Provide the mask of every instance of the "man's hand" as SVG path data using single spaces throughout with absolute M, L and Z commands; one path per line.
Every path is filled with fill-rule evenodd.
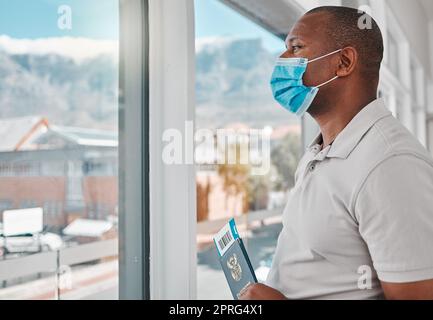
M 409 283 L 391 283 L 381 282 L 382 288 L 383 288 L 386 299 L 391 300 L 433 300 L 433 280 L 426 280 L 424 281 L 415 282 Z
M 287 300 L 287 299 L 283 294 L 276 290 L 270 287 L 263 284 L 253 284 L 249 286 L 244 290 L 239 298 L 241 300 Z

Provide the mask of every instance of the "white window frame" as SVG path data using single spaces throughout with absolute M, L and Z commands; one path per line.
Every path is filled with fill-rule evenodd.
M 150 75 L 150 186 L 150 299 L 196 299 L 196 270 L 197 266 L 196 233 L 196 204 L 195 169 L 194 165 L 165 165 L 162 160 L 163 142 L 162 137 L 165 129 L 175 129 L 182 132 L 184 140 L 191 137 L 185 133 L 185 122 L 194 120 L 195 90 L 195 59 L 194 4 L 193 0 L 176 1 L 168 0 L 149 0 L 149 24 L 150 48 L 149 57 Z

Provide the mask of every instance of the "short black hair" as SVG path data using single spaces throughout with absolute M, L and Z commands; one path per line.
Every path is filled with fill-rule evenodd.
M 368 78 L 378 75 L 383 57 L 384 47 L 382 33 L 376 21 L 371 16 L 364 12 L 353 8 L 337 6 L 322 6 L 310 10 L 305 14 L 321 13 L 321 12 L 329 14 L 330 18 L 328 23 L 325 27 L 326 32 L 330 41 L 331 50 L 343 48 L 348 46 L 352 46 L 358 51 L 361 69 Z M 364 22 L 372 22 L 369 24 Z

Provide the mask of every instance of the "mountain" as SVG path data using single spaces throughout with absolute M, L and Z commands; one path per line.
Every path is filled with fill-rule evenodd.
M 277 55 L 268 51 L 264 48 L 260 39 L 252 39 L 214 38 L 196 41 L 196 99 L 197 103 L 196 118 L 199 127 L 223 127 L 230 123 L 241 122 L 257 128 L 269 125 L 271 126 L 293 124 L 298 120 L 284 110 L 273 100 L 269 82 Z
M 118 106 L 117 100 L 118 84 L 118 69 L 116 44 L 94 42 L 88 39 L 55 39 L 21 40 L 0 36 L 0 118 L 28 116 L 45 116 L 51 123 L 67 126 L 74 126 L 114 130 L 117 128 Z M 196 46 L 196 119 L 198 127 L 220 128 L 232 123 L 243 123 L 253 127 L 260 128 L 266 125 L 286 125 L 296 123 L 296 119 L 274 102 L 269 86 L 269 81 L 276 55 L 267 51 L 263 46 L 260 39 L 213 38 L 215 39 L 198 39 Z
M 63 125 L 100 128 L 112 130 L 116 130 L 118 109 L 117 104 L 117 85 L 118 74 L 117 65 L 109 55 L 104 54 L 77 62 L 72 58 L 55 54 L 11 54 L 2 50 L 0 54 L 0 118 L 5 118 L 29 116 L 44 116 L 52 123 Z

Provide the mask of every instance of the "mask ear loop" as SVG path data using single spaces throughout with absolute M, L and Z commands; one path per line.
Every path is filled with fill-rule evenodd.
M 318 88 L 319 88 L 326 85 L 327 84 L 337 79 L 338 78 L 340 77 L 338 76 L 336 76 L 331 79 L 315 87 Z
M 342 51 L 344 49 L 339 49 L 332 52 L 322 56 L 309 61 L 306 63 L 310 63 L 324 58 L 334 54 Z M 335 76 L 329 80 L 315 87 L 318 88 L 319 88 L 326 85 L 327 84 L 339 78 L 339 76 Z
M 327 54 L 311 60 L 306 63 L 311 63 L 324 58 L 334 54 L 342 51 L 344 49 L 339 49 L 337 50 Z

